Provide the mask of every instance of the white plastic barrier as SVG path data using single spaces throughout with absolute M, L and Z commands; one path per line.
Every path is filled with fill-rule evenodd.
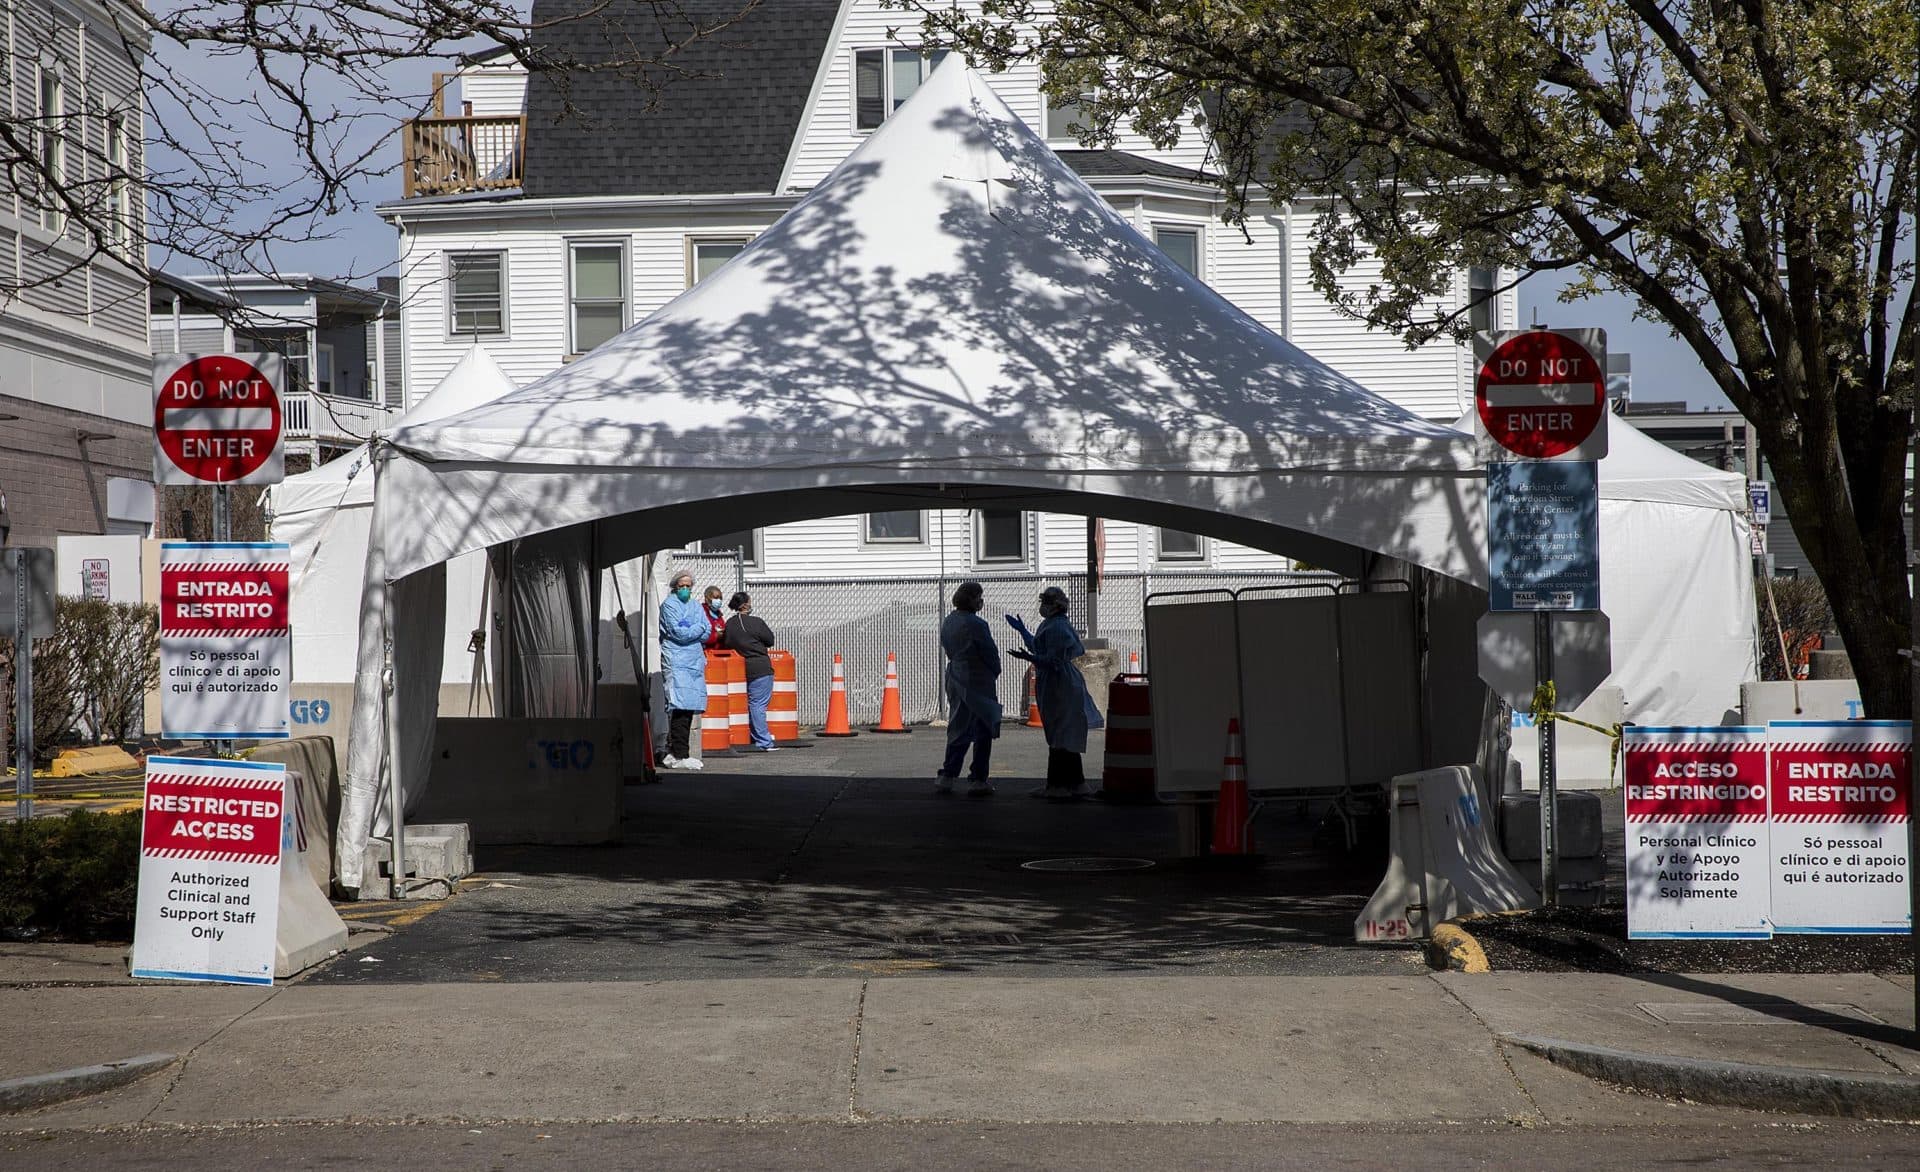
M 287 802 L 284 821 L 275 946 L 275 979 L 286 979 L 346 949 L 348 930 L 314 876 L 327 874 L 330 867 L 330 838 L 326 832 L 324 807 L 314 800 L 312 787 L 304 785 L 298 771 L 288 770 L 286 792 L 293 798 Z
M 1492 834 L 1492 812 L 1483 806 L 1476 767 L 1452 766 L 1396 776 L 1389 785 L 1391 854 L 1385 877 L 1355 922 L 1355 939 L 1362 943 L 1390 943 L 1429 938 L 1434 925 L 1465 914 L 1539 907 L 1539 896 L 1498 849 Z

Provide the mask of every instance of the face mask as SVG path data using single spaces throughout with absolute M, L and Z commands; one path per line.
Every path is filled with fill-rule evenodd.
M 681 587 L 676 589 L 675 593 L 680 600 L 685 601 L 689 600 L 691 596 L 691 587 Z

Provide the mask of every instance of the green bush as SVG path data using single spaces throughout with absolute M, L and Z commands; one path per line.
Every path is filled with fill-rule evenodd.
M 0 929 L 37 931 L 75 940 L 131 940 L 137 891 L 141 812 L 102 814 L 79 810 L 68 814 L 0 825 Z
M 158 615 L 156 607 L 65 598 L 57 600 L 55 633 L 33 642 L 34 736 L 36 759 L 43 763 L 84 723 L 93 729 L 95 739 L 127 740 L 139 720 L 145 696 L 158 682 Z M 14 729 L 12 640 L 0 641 L 0 708 L 5 709 L 7 730 Z M 13 748 L 6 746 L 7 760 L 12 761 Z

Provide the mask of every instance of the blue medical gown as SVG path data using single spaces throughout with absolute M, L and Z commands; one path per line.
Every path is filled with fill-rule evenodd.
M 993 737 L 999 736 L 1003 708 L 997 696 L 997 681 L 1001 671 L 1001 660 L 988 623 L 977 614 L 955 608 L 943 621 L 940 630 L 940 643 L 947 660 L 944 682 L 949 705 L 948 742 L 971 736 L 976 721 L 985 723 Z
M 1084 679 L 1073 661 L 1085 654 L 1084 645 L 1065 614 L 1058 614 L 1047 618 L 1024 639 L 1035 669 L 1035 689 L 1048 747 L 1081 754 L 1086 750 L 1092 705 Z
M 703 602 L 695 597 L 684 601 L 671 592 L 661 604 L 659 611 L 659 632 L 667 694 L 667 706 L 671 709 L 686 711 L 704 711 L 707 706 L 704 642 L 710 630 Z

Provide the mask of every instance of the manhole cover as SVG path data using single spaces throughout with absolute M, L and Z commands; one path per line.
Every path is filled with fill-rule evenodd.
M 1098 872 L 1134 871 L 1152 868 L 1154 864 L 1152 860 L 1136 858 L 1072 857 L 1065 858 L 1034 860 L 1022 864 L 1022 869 L 1047 872 L 1093 873 Z

